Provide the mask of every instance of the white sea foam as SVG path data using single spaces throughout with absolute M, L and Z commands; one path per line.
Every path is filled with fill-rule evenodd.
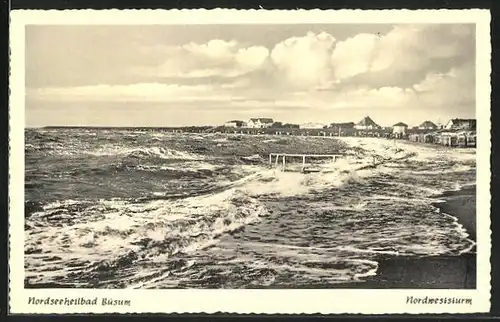
M 263 161 L 263 159 L 260 155 L 256 154 L 253 155 L 245 157 L 242 157 L 242 159 L 250 161 Z
M 57 263 L 53 261 L 47 262 L 43 254 L 60 257 L 63 262 L 76 257 L 82 262 L 101 263 L 106 258 L 109 266 L 121 258 L 135 254 L 133 258 L 153 258 L 157 256 L 169 256 L 178 252 L 192 251 L 211 245 L 219 235 L 232 231 L 257 220 L 266 213 L 265 207 L 239 190 L 229 189 L 220 193 L 202 197 L 187 198 L 181 201 L 156 200 L 142 204 L 136 204 L 121 200 L 100 200 L 101 212 L 97 215 L 89 207 L 77 216 L 87 219 L 84 223 L 79 221 L 65 225 L 33 228 L 26 236 L 26 248 L 30 254 L 42 245 L 43 255 L 32 255 L 27 258 L 32 268 L 49 267 Z M 65 206 L 76 205 L 75 201 L 50 203 L 45 209 L 60 210 L 54 216 L 65 217 L 68 211 Z M 43 222 L 52 214 L 45 212 L 32 214 L 31 220 Z M 42 282 L 46 278 L 37 276 L 38 282 Z M 88 216 L 98 216 L 93 219 Z
M 73 146 L 60 143 L 53 143 L 46 152 L 53 155 L 69 156 L 78 155 L 105 156 L 128 156 L 126 155 L 141 157 L 146 157 L 150 156 L 164 159 L 187 160 L 202 160 L 207 157 L 201 155 L 184 151 L 180 151 L 166 147 L 155 146 L 147 147 L 128 147 L 120 145 L 110 144 L 105 144 L 96 149 L 96 148 L 88 146 L 89 142 L 82 142 L 81 145 L 75 145 Z
M 348 156 L 335 161 L 325 162 L 313 166 L 319 169 L 320 172 L 302 173 L 297 170 L 284 172 L 279 169 L 270 169 L 262 170 L 251 177 L 246 177 L 243 189 L 253 196 L 271 194 L 277 194 L 283 196 L 295 196 L 341 186 L 350 183 L 363 183 L 365 178 L 372 176 L 376 173 L 377 169 L 358 170 L 373 164 L 373 159 L 371 156 L 360 159 L 355 156 Z M 293 168 L 294 164 L 289 164 L 286 168 Z M 295 168 L 300 168 L 300 165 L 295 165 Z
M 436 145 L 431 145 L 417 144 L 399 140 L 395 141 L 377 138 L 339 137 L 340 140 L 353 147 L 357 146 L 376 155 L 395 154 L 399 149 L 407 153 L 416 153 L 412 160 L 427 161 L 431 160 L 436 161 L 436 159 L 446 161 L 476 161 L 476 155 L 474 148 L 463 149 L 444 147 Z
M 153 165 L 143 164 L 136 165 L 136 169 L 140 170 L 153 171 L 171 171 L 192 172 L 204 170 L 207 171 L 213 171 L 222 167 L 220 165 L 206 162 L 198 161 L 186 161 L 180 164 L 171 165 L 165 164 L 167 165 L 159 165 L 151 164 Z
M 230 141 L 226 138 L 215 138 L 217 139 L 212 139 L 213 142 L 221 143 Z
M 246 245 L 248 247 L 259 250 L 260 253 L 268 253 L 276 256 L 276 261 L 265 261 L 255 258 L 245 260 L 244 262 L 249 263 L 251 268 L 266 268 L 276 271 L 278 274 L 284 272 L 295 272 L 307 275 L 310 282 L 320 282 L 341 283 L 347 281 L 359 280 L 365 277 L 375 275 L 378 268 L 378 264 L 375 260 L 356 258 L 356 253 L 349 251 L 340 251 L 339 253 L 340 248 L 328 248 L 304 247 L 288 245 L 253 242 Z
M 103 267 L 116 269 L 116 283 L 126 281 L 132 287 L 178 287 L 179 282 L 199 278 L 202 284 L 204 277 L 225 276 L 229 286 L 272 285 L 285 276 L 293 275 L 298 283 L 353 281 L 376 273 L 377 267 L 376 257 L 382 255 L 427 255 L 456 254 L 472 250 L 474 244 L 456 218 L 432 211 L 433 194 L 465 185 L 460 174 L 474 169 L 475 156 L 472 150 L 465 151 L 446 149 L 436 158 L 436 148 L 370 138 L 340 138 L 357 149 L 348 150 L 346 156 L 337 160 L 311 164 L 319 173 L 284 172 L 257 164 L 237 164 L 226 170 L 232 177 L 217 179 L 217 193 L 174 200 L 133 201 L 142 198 L 106 199 L 93 202 L 70 199 L 45 204 L 41 211 L 32 213 L 27 220 L 26 245 L 27 279 L 34 283 L 58 281 L 87 287 Z M 116 145 L 105 145 L 89 152 L 104 155 L 154 156 L 165 159 L 179 159 L 184 161 L 176 165 L 165 163 L 158 166 L 140 162 L 138 169 L 177 171 L 217 170 L 228 166 L 196 154 L 158 147 L 142 148 L 126 148 Z M 239 270 L 243 267 L 253 274 L 245 280 L 230 278 L 233 265 Z M 245 239 L 258 240 L 266 228 L 270 231 L 269 243 L 252 244 Z M 179 252 L 179 257 L 188 260 L 171 269 L 165 264 L 175 261 Z M 240 239 L 228 234 L 246 226 Z M 281 199 L 281 197 L 305 196 L 315 201 L 308 202 L 297 198 Z M 297 164 L 289 163 L 287 167 L 301 169 L 300 159 Z M 159 197 L 168 195 L 168 191 L 158 191 L 153 194 Z M 279 211 L 268 212 L 275 202 Z M 259 156 L 251 154 L 249 159 L 261 161 Z M 427 176 L 438 182 L 429 184 Z M 354 183 L 358 191 L 348 189 Z M 326 200 L 315 200 L 319 196 L 326 196 Z M 207 258 L 199 259 L 200 254 L 207 254 Z M 448 174 L 441 179 L 442 172 Z
M 133 148 L 125 148 L 121 146 L 111 145 L 106 145 L 96 150 L 90 151 L 86 151 L 87 154 L 92 155 L 98 156 L 117 155 L 126 155 L 149 156 L 155 156 L 164 159 L 191 160 L 200 160 L 205 157 L 195 154 L 162 147 Z

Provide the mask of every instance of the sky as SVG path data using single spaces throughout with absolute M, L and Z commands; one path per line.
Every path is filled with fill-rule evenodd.
M 367 115 L 384 127 L 401 121 L 413 126 L 428 120 L 444 123 L 454 117 L 475 118 L 475 24 L 422 24 L 418 25 L 368 24 L 306 24 L 274 25 L 218 25 L 64 26 L 30 25 L 26 27 L 26 123 L 28 127 L 54 125 L 107 126 L 160 126 L 215 125 L 231 120 L 245 120 L 255 117 L 270 117 L 279 121 L 300 124 L 310 122 L 324 123 L 358 121 Z

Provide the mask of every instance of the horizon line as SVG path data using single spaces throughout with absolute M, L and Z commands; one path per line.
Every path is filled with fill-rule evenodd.
M 241 120 L 232 119 L 234 120 L 225 121 L 221 124 L 190 125 L 49 125 L 25 125 L 25 128 L 183 128 L 192 127 L 196 128 L 224 126 L 224 124 L 231 122 L 238 121 L 245 122 Z M 362 121 L 368 117 L 373 120 L 370 116 L 364 116 L 361 121 L 355 122 L 351 121 L 337 122 L 330 122 L 308 121 L 300 123 L 296 123 L 274 120 L 272 117 L 273 122 L 279 122 L 283 124 L 293 124 L 298 125 L 312 123 L 318 124 L 322 124 L 326 126 L 333 124 L 339 124 L 352 123 L 357 124 Z M 437 123 L 433 121 L 428 119 L 421 122 L 413 127 L 417 127 L 423 123 L 428 121 L 432 122 L 437 125 L 440 123 L 443 125 L 447 123 L 451 120 L 458 119 L 477 119 L 475 118 L 471 118 L 449 117 L 447 121 L 443 123 L 439 122 Z M 405 123 L 409 127 L 411 126 L 402 120 L 391 125 L 383 126 L 375 122 L 378 125 L 383 128 L 386 127 L 392 127 L 396 124 L 401 122 Z M 252 117 L 251 119 L 259 119 L 268 118 L 270 117 Z

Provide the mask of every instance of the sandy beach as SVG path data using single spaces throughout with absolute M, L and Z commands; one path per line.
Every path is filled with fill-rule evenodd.
M 434 206 L 439 208 L 442 212 L 450 214 L 458 218 L 459 221 L 466 230 L 472 240 L 476 240 L 476 217 L 475 213 L 476 209 L 476 186 L 469 186 L 458 191 L 453 191 L 445 192 L 442 196 L 447 202 L 433 204 Z

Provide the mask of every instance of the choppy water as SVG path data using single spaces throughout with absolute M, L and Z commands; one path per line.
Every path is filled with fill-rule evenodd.
M 38 130 L 26 130 L 26 190 L 25 253 L 26 285 L 37 287 L 57 286 L 119 288 L 124 287 L 177 288 L 304 287 L 358 281 L 377 272 L 377 259 L 382 255 L 396 256 L 455 255 L 470 251 L 474 244 L 453 216 L 441 213 L 431 205 L 437 193 L 475 183 L 475 151 L 411 145 L 382 139 L 343 138 L 341 142 L 331 138 L 307 137 L 237 136 L 210 134 L 179 134 L 84 130 Z M 334 163 L 330 160 L 316 164 L 323 172 L 306 174 L 269 169 L 267 162 L 268 152 L 343 153 L 347 156 Z M 372 169 L 373 155 L 386 163 Z

